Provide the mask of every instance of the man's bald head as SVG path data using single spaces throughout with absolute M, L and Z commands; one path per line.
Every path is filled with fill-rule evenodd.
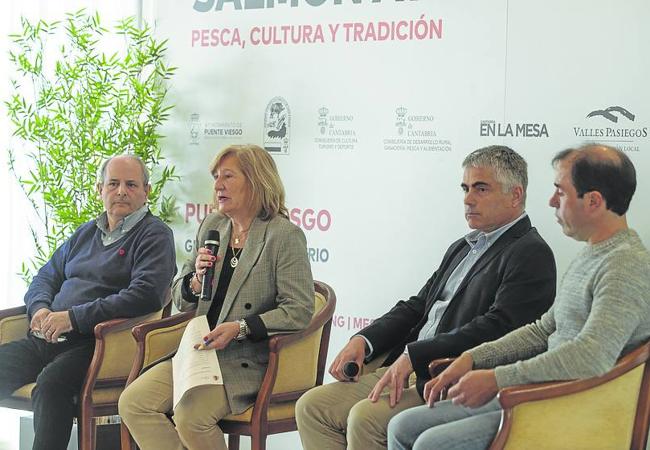
M 626 213 L 636 188 L 636 172 L 633 164 L 625 153 L 614 147 L 598 144 L 588 144 L 575 149 L 571 148 L 560 152 L 551 160 L 554 166 L 561 161 L 571 164 L 572 182 L 580 199 L 588 192 L 598 191 L 606 201 L 607 209 L 621 216 Z
M 104 184 L 106 177 L 107 168 L 112 161 L 118 159 L 126 159 L 135 161 L 139 166 L 142 172 L 142 182 L 145 186 L 149 184 L 149 173 L 147 168 L 143 160 L 139 156 L 132 154 L 123 154 L 119 155 L 116 155 L 106 159 L 102 164 L 100 169 L 99 176 L 99 183 Z

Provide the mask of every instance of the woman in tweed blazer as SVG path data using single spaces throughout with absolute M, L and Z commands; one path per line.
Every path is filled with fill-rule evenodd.
M 161 362 L 136 379 L 124 392 L 120 400 L 120 414 L 140 448 L 146 450 L 227 448 L 217 422 L 231 412 L 237 414 L 253 405 L 268 362 L 267 337 L 277 333 L 295 332 L 306 327 L 312 316 L 314 301 L 313 281 L 307 255 L 306 240 L 302 231 L 288 220 L 284 199 L 284 190 L 273 159 L 260 147 L 252 145 L 229 146 L 219 153 L 209 168 L 215 180 L 215 202 L 219 211 L 207 216 L 200 226 L 196 243 L 204 243 L 210 230 L 219 231 L 221 244 L 215 256 L 202 246 L 192 254 L 172 286 L 174 302 L 181 311 L 196 310 L 196 315 L 207 315 L 211 331 L 204 338 L 208 350 L 216 350 L 224 381 L 223 385 L 200 386 L 186 393 L 172 413 L 175 427 L 166 416 L 172 409 L 172 375 L 171 360 Z M 199 300 L 204 275 L 211 265 L 215 266 L 212 298 Z

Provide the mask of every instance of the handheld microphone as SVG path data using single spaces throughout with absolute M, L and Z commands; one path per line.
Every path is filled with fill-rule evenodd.
M 200 300 L 207 301 L 211 300 L 212 294 L 212 281 L 215 269 L 215 262 L 212 266 L 208 267 L 203 277 L 200 296 Z M 212 252 L 212 255 L 216 256 L 218 252 L 220 243 L 220 236 L 218 230 L 209 230 L 206 238 L 204 242 L 204 247 Z
M 344 365 L 342 370 L 345 377 L 351 380 L 355 378 L 359 372 L 360 370 L 359 365 L 354 361 L 349 361 L 344 364 Z

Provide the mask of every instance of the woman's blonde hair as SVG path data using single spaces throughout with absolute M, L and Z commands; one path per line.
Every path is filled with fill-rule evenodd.
M 263 220 L 270 220 L 278 214 L 288 218 L 288 211 L 285 204 L 285 191 L 273 158 L 259 146 L 250 144 L 230 145 L 219 152 L 209 166 L 210 173 L 214 176 L 219 165 L 226 157 L 233 156 L 237 161 L 248 182 L 252 195 L 251 201 L 254 208 L 258 212 L 257 216 Z

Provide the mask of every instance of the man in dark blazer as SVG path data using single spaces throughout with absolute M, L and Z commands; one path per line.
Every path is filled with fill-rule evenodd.
M 386 448 L 386 428 L 389 420 L 402 410 L 423 404 L 422 387 L 429 380 L 428 363 L 435 358 L 458 356 L 464 351 L 481 343 L 499 338 L 515 328 L 534 321 L 551 306 L 555 295 L 556 269 L 552 251 L 533 227 L 524 209 L 527 183 L 527 166 L 522 157 L 508 147 L 492 146 L 473 151 L 463 162 L 464 174 L 461 186 L 464 191 L 465 217 L 472 232 L 452 244 L 447 251 L 439 267 L 418 294 L 405 301 L 400 301 L 387 313 L 351 338 L 332 363 L 330 373 L 338 382 L 313 389 L 300 399 L 296 408 L 298 427 L 304 449 L 367 449 Z M 352 362 L 383 367 L 361 376 L 349 377 L 343 371 L 345 363 Z M 407 387 L 405 382 L 414 373 L 417 387 Z

